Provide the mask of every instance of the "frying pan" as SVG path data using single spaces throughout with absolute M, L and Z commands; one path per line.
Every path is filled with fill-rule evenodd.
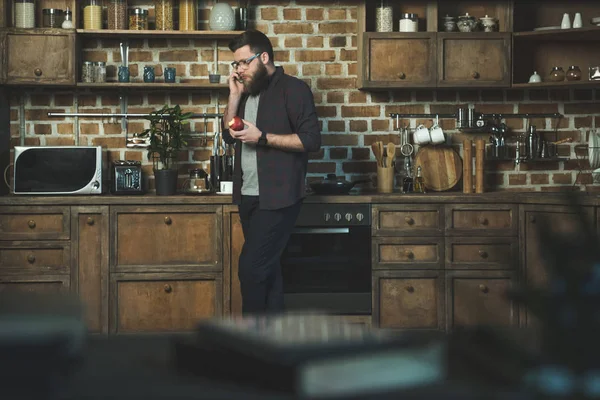
M 338 177 L 334 174 L 327 174 L 326 178 L 319 180 L 310 182 L 309 185 L 312 190 L 315 194 L 328 195 L 332 195 L 347 194 L 356 184 L 361 183 L 371 182 L 371 179 L 364 179 L 353 181 L 347 181 L 342 177 Z

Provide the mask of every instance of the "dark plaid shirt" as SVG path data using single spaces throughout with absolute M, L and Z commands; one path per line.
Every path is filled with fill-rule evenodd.
M 299 79 L 286 74 L 282 67 L 277 67 L 275 72 L 271 77 L 269 85 L 261 94 L 255 125 L 262 131 L 272 134 L 289 134 L 296 133 L 304 146 L 305 152 L 286 151 L 267 146 L 256 146 L 259 187 L 259 201 L 261 209 L 279 209 L 292 205 L 305 196 L 305 182 L 308 160 L 308 152 L 317 152 L 321 147 L 321 134 L 312 93 L 308 85 Z M 227 130 L 223 130 L 223 137 L 227 143 L 235 143 L 236 156 L 234 165 L 233 194 L 233 203 L 239 205 L 241 201 L 242 172 L 241 167 L 241 142 L 232 138 Z M 236 114 L 243 118 L 247 96 L 244 95 Z

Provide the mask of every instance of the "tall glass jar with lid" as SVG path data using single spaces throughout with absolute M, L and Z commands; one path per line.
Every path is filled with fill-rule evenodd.
M 83 29 L 98 30 L 102 29 L 102 0 L 83 0 Z
M 14 20 L 14 26 L 17 28 L 35 28 L 35 4 L 34 0 L 14 0 L 13 4 Z
M 173 18 L 174 0 L 154 0 L 156 28 L 156 30 L 173 30 Z
M 127 0 L 109 0 L 107 6 L 107 26 L 109 30 L 122 30 L 127 29 Z
M 179 0 L 179 30 L 182 31 L 196 30 L 197 23 L 196 22 L 197 18 L 196 9 L 196 0 Z

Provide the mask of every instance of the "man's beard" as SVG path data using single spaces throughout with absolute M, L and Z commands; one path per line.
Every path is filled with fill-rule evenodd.
M 250 79 L 250 80 L 246 81 L 246 90 L 250 95 L 255 96 L 261 93 L 261 91 L 267 87 L 269 82 L 268 72 L 263 63 L 259 63 L 258 67 L 256 71 Z

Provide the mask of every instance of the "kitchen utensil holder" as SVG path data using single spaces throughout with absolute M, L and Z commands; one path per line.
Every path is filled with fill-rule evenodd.
M 383 193 L 392 193 L 394 186 L 394 178 L 395 174 L 393 165 L 389 167 L 385 167 L 377 166 L 377 188 L 378 192 Z

